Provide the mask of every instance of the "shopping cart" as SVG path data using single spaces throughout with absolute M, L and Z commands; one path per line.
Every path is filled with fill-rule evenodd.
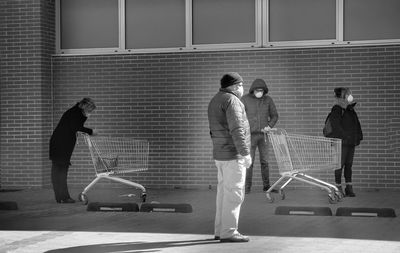
M 284 129 L 277 129 L 273 128 L 265 133 L 272 145 L 281 177 L 266 191 L 266 195 L 269 201 L 273 203 L 274 199 L 271 193 L 274 188 L 283 181 L 287 179 L 278 190 L 283 200 L 285 197 L 283 190 L 292 180 L 297 180 L 320 188 L 328 192 L 329 202 L 333 204 L 340 200 L 343 196 L 336 186 L 323 181 L 306 174 L 310 172 L 339 169 L 341 165 L 341 139 L 292 134 L 288 134 Z
M 144 171 L 148 169 L 148 165 L 149 143 L 145 140 L 99 136 L 90 136 L 87 134 L 82 134 L 89 149 L 96 174 L 96 178 L 79 194 L 78 199 L 86 204 L 88 203 L 88 198 L 86 194 L 99 180 L 103 178 L 129 185 L 141 190 L 142 191 L 141 196 L 142 201 L 145 202 L 146 198 L 146 189 L 140 184 L 115 176 L 120 174 Z

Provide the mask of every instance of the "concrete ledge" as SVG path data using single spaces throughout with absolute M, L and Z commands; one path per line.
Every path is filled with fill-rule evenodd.
M 359 208 L 345 207 L 341 207 L 336 210 L 336 216 L 348 216 L 369 217 L 396 217 L 396 215 L 394 209 L 390 208 Z
M 125 212 L 138 212 L 139 208 L 138 204 L 134 203 L 112 203 L 94 202 L 90 202 L 87 207 L 87 211 L 100 211 L 111 212 L 109 211 L 116 212 L 120 211 Z
M 18 206 L 16 202 L 12 201 L 0 201 L 0 210 L 18 210 Z
M 278 206 L 275 210 L 275 214 L 278 215 L 304 215 L 309 216 L 307 215 L 320 216 L 332 216 L 332 212 L 330 208 L 328 207 L 314 207 L 294 206 Z
M 143 203 L 140 208 L 140 212 L 172 212 L 185 213 L 189 213 L 193 212 L 193 207 L 189 204 L 177 204 L 159 203 Z

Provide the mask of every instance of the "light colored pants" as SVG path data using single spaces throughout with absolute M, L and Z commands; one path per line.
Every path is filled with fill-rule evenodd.
M 237 233 L 240 210 L 242 204 L 244 200 L 244 189 L 246 173 L 246 168 L 244 165 L 244 159 L 238 159 L 240 160 L 220 161 L 215 161 L 218 172 L 218 181 L 216 203 L 215 230 L 215 236 L 220 236 L 220 238 L 228 238 Z

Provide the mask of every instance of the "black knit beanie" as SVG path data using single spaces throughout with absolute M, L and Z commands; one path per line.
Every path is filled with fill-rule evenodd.
M 237 84 L 244 81 L 243 80 L 242 78 L 238 73 L 234 72 L 230 72 L 225 74 L 224 75 L 220 81 L 221 87 L 221 88 L 225 88 L 229 86 Z

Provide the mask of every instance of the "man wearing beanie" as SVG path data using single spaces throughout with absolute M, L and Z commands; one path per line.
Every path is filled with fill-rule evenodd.
M 263 79 L 255 79 L 250 88 L 249 93 L 242 97 L 242 101 L 245 107 L 249 122 L 251 131 L 251 154 L 252 162 L 251 166 L 247 168 L 245 190 L 247 194 L 251 191 L 253 171 L 254 161 L 256 149 L 258 148 L 261 168 L 261 174 L 263 185 L 263 191 L 267 191 L 270 187 L 268 157 L 268 139 L 265 139 L 264 132 L 274 127 L 278 120 L 278 115 L 276 107 L 271 97 L 267 95 L 268 93 L 268 87 Z M 271 191 L 276 192 L 276 189 Z
M 250 129 L 244 106 L 240 100 L 243 95 L 243 79 L 238 73 L 233 72 L 224 74 L 220 82 L 221 87 L 216 95 L 211 100 L 208 106 L 208 116 L 210 132 L 213 145 L 213 156 L 218 172 L 218 181 L 216 203 L 215 230 L 215 239 L 224 242 L 248 242 L 249 238 L 240 234 L 238 228 L 240 209 L 244 199 L 244 189 L 246 173 L 246 168 L 250 166 L 251 162 L 250 149 Z

